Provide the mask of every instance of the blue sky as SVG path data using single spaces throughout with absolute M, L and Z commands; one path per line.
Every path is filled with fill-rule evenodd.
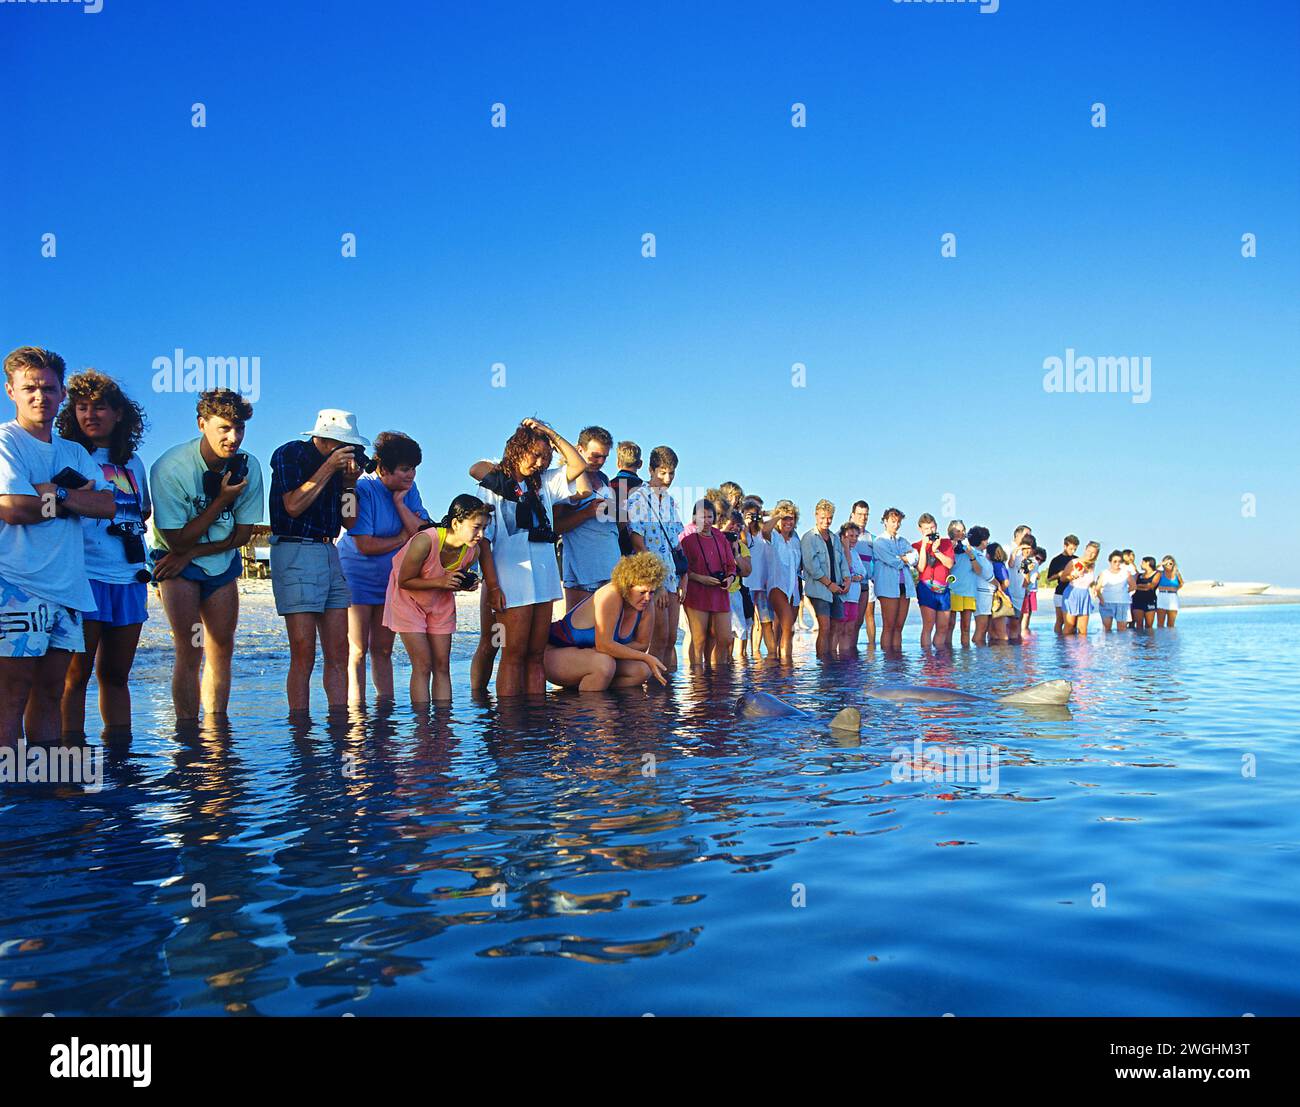
M 1300 407 L 1300 8 L 1283 0 L 1211 4 L 1004 0 L 995 14 L 966 3 L 662 4 L 625 11 L 605 4 L 250 3 L 194 4 L 107 0 L 96 15 L 69 4 L 0 4 L 8 67 L 0 135 L 11 162 L 0 183 L 0 336 L 6 349 L 33 342 L 115 375 L 149 410 L 146 462 L 193 432 L 193 396 L 152 392 L 153 358 L 173 353 L 261 357 L 260 395 L 245 446 L 264 461 L 327 405 L 355 410 L 364 434 L 401 428 L 425 448 L 418 484 L 432 507 L 467 487 L 470 462 L 496 453 L 520 416 L 538 415 L 572 436 L 587 422 L 681 455 L 680 483 L 698 488 L 731 478 L 768 499 L 835 500 L 841 520 L 856 497 L 916 515 L 945 507 L 1004 536 L 1025 520 L 1053 552 L 1066 530 L 1152 555 L 1175 552 L 1189 577 L 1286 580 L 1270 551 L 1298 544 L 1294 414 Z M 1045 393 L 1043 360 L 1077 354 L 1152 358 L 1152 398 Z M 940 257 L 940 235 L 957 234 L 957 258 Z M 1240 256 L 1245 232 L 1258 235 L 1258 257 Z M 790 126 L 792 103 L 806 104 L 807 127 Z M 506 128 L 489 126 L 494 102 L 506 104 Z M 57 257 L 40 256 L 44 233 L 57 234 Z M 343 233 L 357 235 L 357 257 L 341 257 Z M 207 127 L 191 127 L 192 103 L 206 105 Z M 1106 104 L 1107 128 L 1091 126 L 1093 103 Z M 656 234 L 656 258 L 640 256 L 644 232 Z M 792 364 L 807 366 L 806 388 L 791 387 Z M 506 388 L 490 387 L 495 362 L 506 364 Z

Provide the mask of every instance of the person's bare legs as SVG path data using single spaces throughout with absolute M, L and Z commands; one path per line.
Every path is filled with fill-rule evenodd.
M 72 651 L 52 648 L 37 660 L 23 716 L 24 730 L 28 743 L 57 743 L 61 735 L 61 706 L 68 667 L 73 655 Z
M 918 604 L 921 617 L 921 625 L 920 644 L 922 648 L 928 647 L 932 642 L 935 629 L 935 611 L 927 606 Z
M 971 644 L 971 638 L 972 620 L 974 616 L 974 612 L 968 608 L 960 612 L 960 638 L 962 647 L 969 647 Z
M 395 698 L 392 660 L 396 637 L 395 632 L 383 625 L 383 605 L 374 605 L 369 636 L 369 658 L 372 684 L 374 685 L 377 703 L 390 702 Z
M 526 692 L 528 658 L 534 607 L 540 606 L 546 609 L 548 605 L 524 605 L 508 609 L 498 614 L 502 628 L 500 657 L 497 669 L 497 693 L 499 697 L 517 696 Z
M 680 601 L 676 592 L 662 590 L 655 595 L 656 612 L 650 652 L 654 653 L 663 664 L 667 672 L 674 672 L 678 667 L 677 649 L 677 638 L 681 609 Z
M 705 650 L 708 644 L 709 613 L 686 605 L 685 612 L 690 632 L 690 641 L 688 645 L 688 664 L 694 668 L 703 667 L 705 660 Z
M 101 620 L 84 620 L 83 625 L 85 652 L 73 654 L 68 667 L 61 704 L 61 726 L 63 735 L 71 737 L 85 737 L 85 702 L 89 681 L 92 674 L 101 631 L 106 626 Z
M 816 654 L 819 659 L 824 660 L 828 659 L 834 654 L 831 639 L 833 634 L 830 616 L 817 615 L 814 609 L 814 616 L 816 620 L 817 631 L 816 646 Z
M 295 612 L 284 616 L 290 652 L 290 663 L 286 681 L 286 694 L 290 713 L 300 713 L 308 711 L 310 706 L 310 683 L 315 664 L 318 622 L 319 616 L 316 612 Z
M 430 688 L 433 665 L 433 658 L 431 636 L 422 632 L 401 632 L 401 638 L 411 665 L 409 688 L 411 702 L 414 707 L 427 707 L 430 700 Z
M 533 605 L 525 669 L 526 689 L 530 695 L 545 695 L 547 685 L 544 666 L 544 656 L 552 620 L 553 605 L 550 601 Z
M 347 662 L 348 658 L 348 607 L 327 608 L 318 618 L 318 628 L 323 658 L 323 684 L 329 709 L 334 710 L 346 707 L 348 694 Z
M 732 640 L 732 615 L 729 607 L 725 612 L 711 612 L 709 620 L 709 631 L 711 642 L 713 666 L 728 665 L 731 661 L 730 645 Z
M 486 588 L 480 585 L 480 603 L 479 607 L 480 623 L 479 641 L 471 662 L 470 673 L 471 691 L 476 692 L 485 692 L 491 681 L 494 664 L 501 645 L 504 624 L 499 623 L 491 609 Z
M 547 680 L 561 687 L 574 688 L 581 692 L 603 691 L 610 686 L 617 672 L 618 666 L 615 658 L 594 649 L 574 647 L 553 647 L 545 650 L 544 665 Z M 648 666 L 633 662 L 642 670 L 648 672 Z
M 874 598 L 867 604 L 864 618 L 864 625 L 866 630 L 867 640 L 867 645 L 869 649 L 874 649 L 877 639 L 877 634 L 875 612 L 876 602 Z
M 174 709 L 178 722 L 197 721 L 200 711 L 200 671 L 204 657 L 205 628 L 201 612 L 199 583 L 178 577 L 160 581 L 160 597 L 172 631 L 174 654 L 171 686 Z M 234 587 L 233 582 L 217 591 L 224 592 L 226 587 Z
M 349 649 L 348 672 L 348 699 L 350 704 L 360 705 L 366 702 L 367 674 L 367 660 L 370 644 L 373 608 L 379 605 L 365 604 L 352 604 L 348 610 L 348 631 Z
M 200 602 L 199 609 L 203 632 L 203 645 L 202 704 L 206 715 L 225 716 L 228 711 L 231 683 L 231 668 L 239 611 L 239 595 L 237 582 L 232 580 L 218 589 Z
M 651 679 L 651 673 L 650 666 L 643 662 L 626 659 L 617 659 L 615 674 L 608 687 L 613 688 L 633 687 L 642 685 Z
M 1066 628 L 1066 614 L 1063 606 L 1057 606 L 1055 609 L 1055 618 L 1054 633 L 1061 634 L 1071 633 Z
M 14 745 L 23 738 L 23 717 L 36 671 L 37 658 L 31 657 L 10 658 L 0 658 L 0 745 Z
M 98 697 L 101 720 L 108 730 L 121 733 L 130 731 L 132 723 L 129 679 L 143 623 L 120 626 L 105 626 L 99 636 L 98 648 L 95 654 L 95 671 L 99 693 Z M 81 701 L 84 709 L 84 687 Z M 73 657 L 92 656 L 88 653 Z M 89 651 L 89 634 L 86 643 Z
M 952 614 L 950 610 L 940 610 L 934 612 L 935 631 L 933 641 L 935 646 L 945 648 L 951 648 L 952 628 Z
M 777 658 L 789 661 L 792 657 L 794 629 L 796 609 L 781 589 L 769 590 L 769 597 L 772 607 L 774 619 L 773 631 Z

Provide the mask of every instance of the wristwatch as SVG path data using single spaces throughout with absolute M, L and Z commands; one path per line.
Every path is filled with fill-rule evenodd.
M 69 490 L 66 487 L 60 486 L 55 489 L 55 498 L 57 506 L 63 506 L 69 494 Z

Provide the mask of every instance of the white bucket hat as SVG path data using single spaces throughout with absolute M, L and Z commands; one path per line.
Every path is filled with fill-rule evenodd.
M 318 414 L 315 426 L 310 432 L 303 432 L 302 438 L 319 437 L 369 449 L 371 445 L 370 441 L 358 433 L 355 414 L 339 409 L 322 409 Z

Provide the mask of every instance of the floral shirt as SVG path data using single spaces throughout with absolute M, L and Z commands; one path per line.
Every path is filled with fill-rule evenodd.
M 679 548 L 683 527 L 676 503 L 666 489 L 654 489 L 647 483 L 635 487 L 627 498 L 628 530 L 643 537 L 647 550 L 655 554 L 667 568 L 668 575 L 663 587 L 669 591 L 676 592 L 679 583 L 671 552 L 674 547 Z

